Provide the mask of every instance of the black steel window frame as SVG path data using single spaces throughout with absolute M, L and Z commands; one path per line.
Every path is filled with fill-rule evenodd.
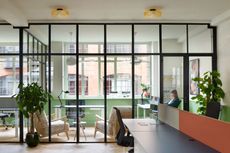
M 48 55 L 48 91 L 51 92 L 51 56 L 54 55 L 62 56 L 63 55 L 71 55 L 76 56 L 76 63 L 80 62 L 79 61 L 79 56 L 93 56 L 102 55 L 104 58 L 104 72 L 106 75 L 107 68 L 106 63 L 107 65 L 106 59 L 108 55 L 115 55 L 119 56 L 120 55 L 124 56 L 126 55 L 132 57 L 132 76 L 134 76 L 135 72 L 134 61 L 134 57 L 140 55 L 150 56 L 153 55 L 160 55 L 160 99 L 162 104 L 163 94 L 163 57 L 183 57 L 184 70 L 183 75 L 184 73 L 184 91 L 189 90 L 188 89 L 189 71 L 189 57 L 196 56 L 212 57 L 212 70 L 217 70 L 217 27 L 212 26 L 208 23 L 29 23 L 29 27 L 13 27 L 19 30 L 19 53 L 0 53 L 0 56 L 7 56 L 14 55 L 19 56 L 20 73 L 19 76 L 20 83 L 23 83 L 23 57 L 33 55 L 31 56 L 37 55 L 35 56 L 44 55 L 46 59 Z M 79 33 L 78 28 L 79 30 L 79 25 L 100 25 L 104 26 L 104 53 L 79 53 Z M 51 25 L 76 25 L 76 53 L 52 53 L 51 50 Z M 123 54 L 121 53 L 106 53 L 107 48 L 106 43 L 107 42 L 106 27 L 108 25 L 130 25 L 132 32 L 131 31 L 132 37 L 131 35 L 132 40 L 131 53 L 127 53 Z M 134 39 L 135 29 L 135 25 L 159 25 L 159 53 L 135 53 L 135 49 L 134 45 L 135 45 Z M 186 25 L 186 30 L 187 48 L 186 46 L 187 52 L 185 53 L 164 53 L 162 50 L 162 25 Z M 48 25 L 48 46 L 44 46 L 48 52 L 36 53 L 23 52 L 23 34 L 24 30 L 28 29 L 32 25 Z M 213 49 L 211 53 L 189 53 L 189 49 L 188 28 L 189 25 L 207 25 L 207 28 L 212 30 L 213 35 L 212 40 L 212 49 Z M 104 108 L 105 120 L 105 131 L 104 142 L 79 142 L 79 126 L 78 124 L 76 132 L 77 136 L 76 142 L 59 142 L 62 143 L 102 143 L 107 142 L 106 134 L 107 130 L 106 121 L 107 116 L 106 115 L 107 109 L 106 78 L 105 74 L 104 81 L 104 102 L 105 110 Z M 20 132 L 20 137 L 19 142 L 22 143 L 24 142 L 23 121 L 23 117 L 20 112 L 20 120 L 19 124 Z M 134 103 L 135 99 L 134 94 L 134 77 L 132 77 L 132 113 L 132 117 L 134 117 L 134 109 L 135 105 Z M 189 92 L 184 92 L 184 105 L 184 109 L 188 111 L 189 109 L 189 103 L 185 101 L 189 100 Z M 78 87 L 76 89 L 76 99 L 77 111 L 78 111 L 79 106 L 78 99 L 79 101 L 78 91 Z M 51 100 L 49 98 L 48 110 L 50 114 L 51 111 Z M 51 142 L 51 126 L 49 126 L 49 142 Z M 78 76 L 77 74 L 76 81 L 76 86 L 78 86 Z M 51 117 L 49 114 L 49 125 L 51 125 Z M 78 73 L 78 66 L 76 66 L 76 73 Z M 2 23 L 0 25 L 10 25 Z M 75 117 L 79 117 L 77 112 Z M 42 43 L 39 39 L 38 41 Z

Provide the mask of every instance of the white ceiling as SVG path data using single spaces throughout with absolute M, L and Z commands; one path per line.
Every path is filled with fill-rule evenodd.
M 16 26 L 25 24 L 25 21 L 55 21 L 59 20 L 64 21 L 156 21 L 186 21 L 201 21 L 209 22 L 215 17 L 230 9 L 230 0 L 0 0 L 1 3 L 0 8 L 0 17 L 1 19 L 16 25 Z M 59 19 L 55 18 L 50 15 L 51 8 L 56 6 L 64 6 L 69 9 L 70 15 L 67 19 Z M 146 19 L 143 15 L 144 9 L 148 8 L 153 6 L 162 7 L 162 17 L 153 19 Z

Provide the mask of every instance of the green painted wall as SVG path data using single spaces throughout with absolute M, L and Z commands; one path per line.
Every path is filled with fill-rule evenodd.
M 85 117 L 81 120 L 84 121 L 88 124 L 85 126 L 94 126 L 96 119 L 95 115 L 97 114 L 100 116 L 104 117 L 104 109 L 98 108 L 85 108 L 84 111 Z M 108 99 L 107 102 L 107 118 L 108 120 L 113 106 L 131 106 L 132 99 Z M 104 105 L 104 100 L 102 99 L 89 99 L 85 100 L 85 105 Z M 57 99 L 53 99 L 51 103 L 51 113 L 55 113 L 55 109 L 54 106 L 56 105 L 60 105 L 59 101 Z M 65 116 L 66 114 L 66 109 L 64 108 L 62 108 L 61 112 L 62 116 Z M 75 120 L 73 119 L 69 119 L 70 125 Z M 46 112 L 48 112 L 48 105 L 46 105 L 46 109 L 45 107 Z M 63 104 L 65 103 L 63 100 Z
M 189 111 L 193 113 L 198 114 L 197 112 L 198 106 L 199 105 L 194 102 L 196 101 L 189 101 Z
M 107 118 L 108 120 L 113 106 L 122 106 L 126 105 L 131 106 L 132 104 L 132 100 L 130 99 L 108 99 L 107 102 Z M 85 116 L 83 119 L 83 121 L 87 122 L 87 126 L 94 126 L 95 122 L 95 116 L 96 114 L 101 115 L 101 111 L 100 109 L 88 108 L 86 109 L 85 110 Z M 220 119 L 224 121 L 230 122 L 230 106 L 223 106 L 220 115 Z M 104 104 L 104 100 L 98 99 L 87 99 L 86 101 L 86 105 L 92 105 L 96 104 L 98 105 L 102 105 Z M 197 114 L 197 110 L 198 106 L 194 101 L 190 101 L 189 104 L 189 111 L 193 113 Z M 54 113 L 55 111 L 55 109 L 53 107 L 53 106 L 61 104 L 58 102 L 60 101 L 53 99 L 51 105 L 51 112 Z M 143 111 L 141 108 L 139 112 L 140 117 L 144 116 L 143 115 Z M 65 116 L 66 114 L 66 109 L 62 109 L 62 115 Z M 135 100 L 135 109 L 134 107 L 135 116 L 136 118 L 136 108 L 137 100 Z M 183 109 L 183 103 L 181 103 L 179 107 L 179 109 Z M 48 112 L 48 105 L 46 105 L 46 109 L 45 107 L 46 112 Z M 148 111 L 146 115 L 149 116 Z M 70 124 L 72 121 L 74 120 L 70 120 Z M 103 112 L 104 114 L 104 110 L 102 110 Z
M 222 106 L 221 114 L 220 115 L 220 119 L 224 121 L 230 122 L 230 106 Z

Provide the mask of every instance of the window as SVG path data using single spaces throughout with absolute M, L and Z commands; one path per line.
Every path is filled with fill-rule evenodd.
M 108 43 L 107 46 L 107 53 L 131 53 L 131 48 L 130 44 L 120 43 L 114 44 L 116 43 Z
M 76 78 L 76 75 L 74 74 L 70 74 L 68 75 L 69 89 L 69 94 L 71 95 L 75 95 L 76 91 L 76 87 L 75 89 L 76 85 L 76 80 L 75 82 Z
M 115 75 L 114 74 L 110 75 L 107 76 L 107 86 L 106 84 L 107 95 L 115 93 L 120 94 L 131 94 L 132 85 L 131 80 L 132 82 L 132 78 L 130 74 L 121 74 L 123 73 Z M 135 76 L 135 84 L 140 84 L 141 80 L 141 76 Z M 140 89 L 140 87 L 138 86 L 134 86 L 136 87 L 135 89 L 135 93 L 139 93 L 138 92 Z
M 4 68 L 6 69 L 19 68 L 19 62 L 17 61 L 18 62 L 13 62 L 16 60 L 14 58 L 16 57 L 8 57 L 5 59 Z
M 0 95 L 8 96 L 9 95 L 13 95 L 16 91 L 17 85 L 19 82 L 19 72 L 18 67 L 19 69 L 19 58 L 16 56 L 2 56 L 0 59 Z
M 19 47 L 17 46 L 0 46 L 0 53 L 12 53 L 19 52 Z
M 136 44 L 135 47 L 135 52 L 138 53 L 150 53 L 151 45 L 151 44 L 144 43 L 142 44 Z
M 76 47 L 76 45 L 72 43 L 70 43 L 69 46 L 69 52 L 71 53 L 75 53 Z
M 79 75 L 79 93 L 77 94 L 82 95 L 88 95 L 88 77 Z M 74 74 L 68 74 L 68 83 L 69 91 L 69 95 L 75 95 L 76 93 L 76 75 Z
M 87 53 L 88 49 L 88 44 L 79 44 L 79 53 Z
M 7 95 L 6 84 L 6 77 L 2 76 L 4 77 L 0 77 L 0 95 Z

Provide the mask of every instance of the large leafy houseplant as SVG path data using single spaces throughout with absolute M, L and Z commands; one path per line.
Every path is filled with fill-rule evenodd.
M 207 107 L 209 103 L 219 103 L 225 96 L 225 94 L 222 88 L 222 82 L 220 78 L 220 73 L 216 71 L 211 71 L 213 72 L 208 71 L 203 74 L 203 77 L 198 77 L 193 79 L 197 84 L 200 91 L 198 95 L 194 97 L 191 98 L 199 105 L 198 108 L 197 112 L 200 114 L 205 115 L 207 112 Z
M 36 111 L 42 112 L 44 109 L 45 104 L 47 103 L 49 98 L 51 98 L 51 95 L 40 86 L 36 83 L 32 83 L 25 86 L 23 84 L 19 84 L 18 89 L 19 87 L 19 92 L 16 96 L 16 98 L 15 98 L 19 109 L 23 114 L 25 117 L 30 119 L 30 126 L 29 131 L 27 134 L 26 140 L 28 145 L 31 146 L 35 146 L 38 144 L 39 140 L 39 134 L 35 132 L 34 121 L 34 116 Z M 28 137 L 29 135 L 33 137 L 35 142 Z

